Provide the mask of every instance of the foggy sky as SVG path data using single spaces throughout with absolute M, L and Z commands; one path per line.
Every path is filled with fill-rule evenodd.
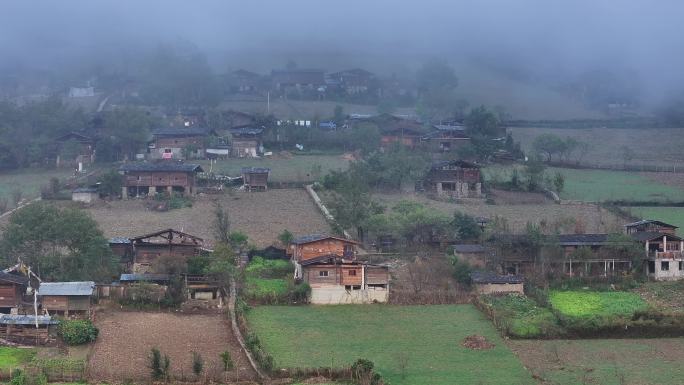
M 402 68 L 407 64 L 398 58 L 415 57 L 415 63 L 430 57 L 441 57 L 453 61 L 471 58 L 483 58 L 521 68 L 542 78 L 562 74 L 578 73 L 592 68 L 627 69 L 636 71 L 653 93 L 684 85 L 680 72 L 684 62 L 682 46 L 684 2 L 673 0 L 524 0 L 422 1 L 353 0 L 337 1 L 315 0 L 191 1 L 97 0 L 6 0 L 0 5 L 0 67 L 13 66 L 47 67 L 66 66 L 132 49 L 142 49 L 166 42 L 185 41 L 193 43 L 206 53 L 217 68 L 228 68 L 246 62 L 263 71 L 273 66 L 258 59 L 270 56 L 336 57 L 350 65 L 362 65 L 372 57 L 389 58 L 388 68 Z

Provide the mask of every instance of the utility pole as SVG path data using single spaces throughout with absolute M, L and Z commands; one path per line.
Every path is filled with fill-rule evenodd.
M 270 91 L 267 91 L 267 115 L 270 115 Z

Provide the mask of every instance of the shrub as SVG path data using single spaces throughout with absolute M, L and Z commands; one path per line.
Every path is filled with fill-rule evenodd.
M 64 320 L 59 322 L 58 333 L 67 345 L 78 345 L 88 343 L 96 340 L 99 331 L 90 320 Z
M 234 368 L 234 364 L 229 351 L 225 351 L 220 354 L 220 357 L 224 367 L 224 371 L 232 370 Z
M 557 318 L 548 308 L 540 307 L 532 300 L 524 296 L 515 294 L 511 294 L 503 296 L 488 295 L 480 297 L 481 303 L 489 310 L 496 326 L 509 336 L 519 338 L 537 338 L 543 336 L 556 336 L 563 335 L 564 331 Z
M 151 351 L 149 358 L 148 357 L 149 363 L 148 367 L 151 371 L 152 378 L 156 380 L 164 379 L 168 379 L 170 371 L 170 359 L 167 354 L 163 356 L 158 348 L 154 347 Z
M 26 385 L 27 383 L 27 378 L 25 373 L 20 369 L 14 369 L 11 374 L 11 379 L 9 383 L 11 385 Z
M 197 376 L 199 376 L 202 372 L 203 371 L 204 363 L 202 356 L 198 353 L 196 352 L 192 352 L 192 367 L 193 373 Z

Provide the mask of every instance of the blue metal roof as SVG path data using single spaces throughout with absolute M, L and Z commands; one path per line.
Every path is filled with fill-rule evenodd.
M 39 325 L 49 325 L 58 324 L 58 321 L 54 319 L 50 316 L 45 316 L 41 315 L 37 316 L 31 315 L 22 315 L 0 314 L 0 324 L 23 325 L 35 325 L 36 323 Z
M 169 281 L 169 274 L 121 274 L 120 279 L 121 282 L 142 281 Z

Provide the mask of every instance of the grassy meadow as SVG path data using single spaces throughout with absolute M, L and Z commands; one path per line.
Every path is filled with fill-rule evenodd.
M 470 384 L 493 384 L 502 385 L 535 384 L 534 380 L 507 347 L 490 322 L 472 305 L 400 306 L 339 305 L 335 306 L 301 306 L 297 307 L 263 306 L 251 309 L 247 315 L 250 327 L 259 337 L 266 351 L 273 355 L 277 367 L 323 367 L 349 365 L 359 358 L 365 358 L 373 361 L 378 371 L 394 385 L 429 384 L 433 385 Z M 462 346 L 463 339 L 470 335 L 480 335 L 496 345 L 488 350 L 471 350 Z
M 565 179 L 564 188 L 560 195 L 561 199 L 594 202 L 618 200 L 635 201 L 656 201 L 661 202 L 684 201 L 684 190 L 674 186 L 662 184 L 636 172 L 563 168 L 547 167 L 544 174 L 551 179 L 557 172 L 563 175 Z M 486 180 L 504 182 L 509 180 L 513 167 L 519 167 L 520 176 L 524 178 L 521 166 L 490 166 L 485 169 L 484 173 Z
M 0 173 L 0 199 L 6 199 L 10 207 L 14 207 L 13 196 L 15 190 L 21 191 L 22 199 L 32 199 L 40 196 L 41 187 L 49 183 L 50 178 L 55 177 L 62 179 L 69 177 L 73 174 L 73 170 L 69 169 L 54 169 L 50 170 L 34 169 L 22 169 L 22 170 Z
M 340 155 L 292 155 L 288 157 L 283 157 L 277 154 L 272 157 L 255 159 L 243 158 L 233 158 L 226 160 L 220 160 L 213 165 L 213 172 L 234 176 L 240 175 L 242 167 L 253 167 L 270 168 L 271 170 L 269 181 L 280 182 L 311 182 L 325 175 L 332 170 L 345 170 L 348 166 L 349 161 L 345 159 Z M 209 161 L 198 161 L 207 173 L 210 169 Z

